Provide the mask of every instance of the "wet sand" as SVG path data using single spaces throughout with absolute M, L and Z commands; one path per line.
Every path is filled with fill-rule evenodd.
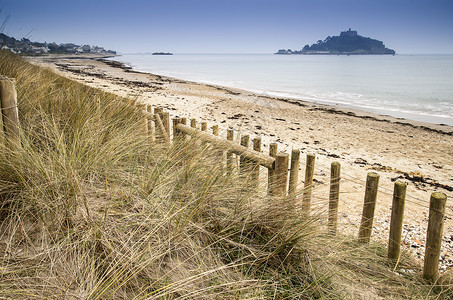
M 386 242 L 388 234 L 394 180 L 400 179 L 408 183 L 403 235 L 404 245 L 418 257 L 423 257 L 428 215 L 429 199 L 432 192 L 442 192 L 448 195 L 442 254 L 442 269 L 453 263 L 453 127 L 399 119 L 341 107 L 324 105 L 292 99 L 275 98 L 236 89 L 197 83 L 134 71 L 121 63 L 113 62 L 98 57 L 70 56 L 42 56 L 28 58 L 31 62 L 49 68 L 62 75 L 88 85 L 123 96 L 134 98 L 144 103 L 162 107 L 170 112 L 170 117 L 186 117 L 208 122 L 209 127 L 216 124 L 220 126 L 220 135 L 226 137 L 226 128 L 235 128 L 237 134 L 250 134 L 251 138 L 261 136 L 264 152 L 268 152 L 268 143 L 277 142 L 280 151 L 290 152 L 292 148 L 302 150 L 299 178 L 299 189 L 303 186 L 306 153 L 316 153 L 315 176 L 315 185 L 312 205 L 314 209 L 327 209 L 329 195 L 330 165 L 334 160 L 341 163 L 341 187 L 339 211 L 339 230 L 347 234 L 357 234 L 361 216 L 367 171 L 376 171 L 380 176 L 380 181 L 372 239 Z

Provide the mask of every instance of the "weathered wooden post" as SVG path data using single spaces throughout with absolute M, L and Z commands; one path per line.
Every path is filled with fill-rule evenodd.
M 291 153 L 290 174 L 288 191 L 288 195 L 291 196 L 295 196 L 297 190 L 300 161 L 300 150 L 296 149 L 293 149 Z
M 191 119 L 191 126 L 192 128 L 196 128 L 197 127 L 197 123 L 196 119 Z
M 4 134 L 6 141 L 10 143 L 10 145 L 20 146 L 20 127 L 18 114 L 17 99 L 17 94 L 15 86 L 15 81 L 5 76 L 0 76 L 0 92 L 2 116 L 2 132 L 4 129 Z
M 234 162 L 233 157 L 234 159 L 233 154 L 231 151 L 227 151 L 226 158 L 227 156 L 227 171 L 230 175 L 234 165 L 233 162 Z M 230 128 L 228 128 L 227 131 L 227 140 L 229 141 L 233 141 L 234 139 L 234 130 Z
M 201 130 L 203 131 L 207 131 L 207 122 L 201 122 Z
M 4 144 L 5 140 L 4 126 L 3 121 L 3 117 L 1 113 L 0 115 L 0 144 Z M 1 98 L 0 99 L 0 109 L 1 107 Z M 1 95 L 1 90 L 0 92 L 0 97 L 3 97 Z
M 163 139 L 164 133 L 162 129 L 163 128 L 164 128 L 162 120 L 163 109 L 159 107 L 155 107 L 154 110 L 154 120 L 155 130 L 156 140 L 160 142 L 162 142 L 164 138 Z M 159 120 L 158 119 L 155 115 L 159 116 Z M 168 134 L 170 133 L 168 132 L 167 132 Z
M 164 114 L 163 113 L 163 108 L 161 107 L 155 107 L 154 112 L 154 113 L 158 113 L 160 115 Z
M 329 216 L 328 220 L 329 234 L 336 235 L 337 228 L 338 212 L 339 197 L 340 183 L 340 167 L 341 167 L 339 162 L 332 162 L 331 165 L 330 193 L 329 196 Z
M 397 180 L 394 185 L 393 201 L 392 205 L 391 216 L 390 228 L 388 250 L 388 258 L 395 262 L 399 260 L 400 253 L 401 239 L 403 225 L 403 221 L 405 201 L 407 185 L 403 182 Z
M 223 161 L 224 153 L 223 149 L 217 149 L 213 151 L 215 151 L 215 155 L 219 158 L 217 159 L 216 157 L 216 162 L 218 162 L 219 167 L 222 171 L 223 174 Z M 218 125 L 213 125 L 212 127 L 214 137 L 215 136 L 219 136 L 219 127 Z
M 152 116 L 152 107 L 151 105 L 147 105 L 146 107 L 146 111 L 149 113 L 148 116 L 148 128 L 149 138 L 151 142 L 154 142 L 155 140 L 155 127 Z
M 187 119 L 186 117 L 182 117 L 180 120 L 180 123 L 184 125 L 187 125 Z M 181 140 L 184 141 L 186 140 L 187 136 L 184 132 L 179 132 L 179 133 L 181 136 Z
M 425 253 L 423 273 L 423 278 L 431 282 L 435 282 L 438 278 L 438 269 L 440 253 L 441 248 L 443 231 L 445 211 L 447 198 L 446 194 L 442 193 L 433 193 L 430 198 L 429 219 L 428 223 L 426 244 Z
M 259 179 L 260 167 L 259 163 L 255 162 L 253 162 L 252 165 L 252 171 L 251 176 L 252 184 L 256 187 L 257 187 L 259 183 Z M 253 139 L 253 150 L 259 152 L 261 152 L 261 137 L 257 137 Z
M 179 124 L 180 120 L 178 118 L 174 118 L 172 119 L 173 127 L 173 141 L 176 142 L 177 138 L 177 126 L 175 125 Z
M 240 169 L 240 173 L 244 175 L 245 173 L 246 175 L 249 170 L 250 172 L 250 162 L 245 157 L 241 156 L 240 157 L 240 165 L 239 163 Z M 241 145 L 247 148 L 249 147 L 249 139 L 250 141 L 249 135 L 242 135 L 241 138 Z
M 177 129 L 177 125 L 181 123 L 181 119 L 179 118 L 174 118 L 172 119 L 173 123 L 173 141 L 176 142 L 180 142 L 182 140 L 182 136 L 180 131 Z
M 161 116 L 161 119 L 164 127 L 168 135 L 170 135 L 170 120 L 169 113 L 167 112 L 163 112 Z
M 273 191 L 274 177 L 275 170 L 271 168 L 268 168 L 268 193 L 269 195 L 273 195 Z M 271 143 L 269 146 L 269 156 L 275 158 L 276 158 L 278 149 L 278 144 L 276 143 Z
M 310 153 L 308 153 L 306 159 L 306 164 L 305 177 L 303 194 L 303 198 L 302 207 L 303 213 L 310 214 L 311 204 L 312 191 L 315 159 L 315 155 Z
M 359 230 L 358 241 L 364 243 L 369 243 L 371 236 L 372 229 L 377 195 L 379 179 L 379 175 L 374 172 L 369 172 L 367 176 L 366 184 L 366 188 L 361 222 Z
M 169 132 L 165 131 L 167 130 L 165 129 L 159 114 L 155 112 L 154 117 L 155 123 L 157 126 L 155 127 L 159 128 L 159 133 L 160 131 L 162 140 L 166 143 L 170 143 L 170 139 Z
M 278 153 L 275 158 L 275 163 L 273 189 L 273 196 L 278 197 L 284 197 L 286 196 L 288 177 L 289 155 L 285 153 Z
M 219 126 L 217 125 L 213 125 L 212 129 L 213 131 L 213 135 L 215 136 L 219 136 Z

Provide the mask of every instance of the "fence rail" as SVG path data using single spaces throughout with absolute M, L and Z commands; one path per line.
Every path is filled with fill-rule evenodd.
M 269 169 L 274 169 L 275 158 L 271 157 L 255 151 L 251 150 L 246 147 L 229 140 L 225 140 L 219 137 L 212 135 L 205 131 L 202 131 L 180 123 L 176 125 L 176 129 L 180 131 L 195 137 L 199 139 L 204 142 L 210 142 L 214 146 L 228 151 L 252 161 L 253 161 Z

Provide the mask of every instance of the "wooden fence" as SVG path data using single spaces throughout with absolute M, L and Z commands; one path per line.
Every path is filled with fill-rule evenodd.
M 201 122 L 201 130 L 197 130 L 197 121 L 191 118 L 189 127 L 186 118 L 176 118 L 172 120 L 173 140 L 177 141 L 188 135 L 201 141 L 210 143 L 215 151 L 226 150 L 226 165 L 232 165 L 233 153 L 240 157 L 240 169 L 251 172 L 252 184 L 258 181 L 259 169 L 260 165 L 268 169 L 268 192 L 270 196 L 282 198 L 286 197 L 291 198 L 296 194 L 300 162 L 300 151 L 293 149 L 291 155 L 291 162 L 288 154 L 277 151 L 277 144 L 272 142 L 269 146 L 269 154 L 261 153 L 261 138 L 253 139 L 253 150 L 249 150 L 249 136 L 244 134 L 241 138 L 241 144 L 234 142 L 234 133 L 232 129 L 228 129 L 226 139 L 219 137 L 219 126 L 213 125 L 213 134 L 207 133 L 207 122 Z M 433 193 L 430 198 L 429 215 L 423 273 L 423 277 L 430 282 L 435 282 L 439 276 L 438 269 L 447 196 L 442 193 Z M 20 146 L 19 125 L 16 90 L 14 81 L 3 76 L 0 80 L 0 91 L 2 115 L 0 121 L 3 131 L 0 131 L 0 139 L 9 145 Z M 406 184 L 397 180 L 394 187 L 388 247 L 388 258 L 395 264 L 399 262 L 404 209 L 406 193 Z M 357 240 L 362 243 L 369 243 L 372 230 L 379 179 L 378 173 L 370 172 L 367 176 L 362 217 Z M 153 113 L 151 105 L 142 105 L 144 117 L 144 132 L 153 141 L 167 144 L 171 143 L 169 113 L 160 108 L 156 107 Z M 328 225 L 328 234 L 335 235 L 337 231 L 338 209 L 340 189 L 340 163 L 334 161 L 331 166 Z M 315 162 L 315 155 L 307 154 L 302 204 L 303 213 L 309 215 L 311 207 L 312 189 Z
M 269 155 L 261 152 L 261 139 L 254 139 L 253 150 L 249 149 L 249 135 L 241 135 L 241 144 L 234 142 L 234 133 L 233 129 L 228 129 L 226 139 L 220 138 L 218 134 L 218 126 L 214 125 L 212 134 L 207 133 L 207 123 L 201 122 L 201 131 L 196 128 L 197 120 L 191 119 L 191 126 L 186 125 L 186 120 L 177 118 L 173 122 L 173 138 L 178 139 L 185 135 L 189 135 L 203 142 L 209 142 L 213 148 L 227 150 L 226 164 L 230 166 L 233 154 L 239 155 L 241 162 L 249 161 L 257 165 L 268 169 L 268 194 L 274 197 L 292 197 L 296 194 L 300 162 L 300 150 L 293 149 L 291 153 L 291 161 L 288 154 L 277 151 L 277 144 L 272 142 L 269 146 Z M 423 276 L 428 281 L 435 282 L 439 275 L 438 269 L 447 196 L 442 193 L 433 193 L 430 200 L 430 206 L 425 255 L 424 261 Z M 393 202 L 391 212 L 390 232 L 388 242 L 388 259 L 396 265 L 400 259 L 401 240 L 403 225 L 403 219 L 407 185 L 400 181 L 396 181 L 394 187 Z M 370 243 L 379 181 L 379 175 L 374 172 L 368 172 L 366 181 L 363 210 L 358 236 L 358 241 L 362 243 Z M 338 210 L 341 178 L 340 173 L 341 166 L 339 162 L 332 162 L 331 169 L 328 220 L 328 233 L 335 236 L 337 230 Z M 311 207 L 313 177 L 315 166 L 315 155 L 309 153 L 306 158 L 305 175 L 302 203 L 302 213 L 309 215 Z M 253 180 L 258 180 L 256 173 L 260 170 L 255 167 L 250 170 Z M 160 135 L 169 135 L 161 128 Z M 151 135 L 158 131 L 147 133 Z M 244 168 L 242 162 L 239 168 Z M 147 119 L 152 119 L 150 114 Z

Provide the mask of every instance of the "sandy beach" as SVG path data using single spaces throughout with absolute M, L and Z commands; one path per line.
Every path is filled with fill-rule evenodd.
M 372 239 L 387 242 L 394 180 L 400 179 L 408 183 L 405 213 L 403 239 L 407 249 L 413 252 L 415 256 L 423 259 L 430 194 L 436 191 L 446 193 L 448 198 L 442 252 L 442 270 L 453 264 L 453 181 L 453 127 L 442 125 L 429 124 L 383 116 L 360 111 L 290 99 L 280 99 L 236 89 L 202 84 L 134 71 L 121 64 L 94 57 L 72 56 L 39 56 L 27 58 L 33 63 L 38 64 L 84 84 L 120 95 L 133 98 L 156 107 L 161 107 L 170 112 L 170 117 L 185 117 L 207 122 L 209 127 L 216 124 L 220 126 L 220 135 L 226 137 L 226 128 L 235 128 L 237 134 L 250 134 L 251 139 L 260 135 L 265 153 L 270 142 L 278 142 L 279 151 L 290 153 L 291 149 L 302 150 L 299 188 L 303 186 L 306 153 L 316 153 L 315 187 L 313 194 L 314 209 L 327 209 L 329 195 L 330 165 L 334 160 L 341 163 L 341 188 L 339 211 L 339 230 L 347 234 L 357 235 L 362 210 L 366 176 L 368 171 L 375 171 L 381 176 Z

